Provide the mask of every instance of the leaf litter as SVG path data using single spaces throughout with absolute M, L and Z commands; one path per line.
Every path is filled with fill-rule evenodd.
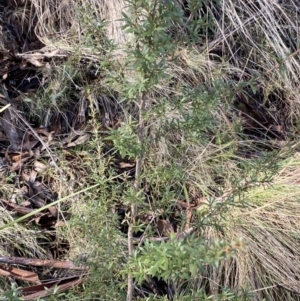
M 58 118 L 51 125 L 50 129 L 39 126 L 32 126 L 23 114 L 18 109 L 19 93 L 8 87 L 12 85 L 5 86 L 7 82 L 14 83 L 11 75 L 14 71 L 28 69 L 35 69 L 35 73 L 47 63 L 44 58 L 61 57 L 67 56 L 56 50 L 52 52 L 34 52 L 30 54 L 20 54 L 16 57 L 7 54 L 2 55 L 0 62 L 1 68 L 0 76 L 2 77 L 1 85 L 0 102 L 2 106 L 0 124 L 0 172 L 4 176 L 15 174 L 16 190 L 9 198 L 0 198 L 0 207 L 15 215 L 24 216 L 58 199 L 57 194 L 50 189 L 47 183 L 43 183 L 43 175 L 52 168 L 58 166 L 49 150 L 58 149 L 66 149 L 83 144 L 89 139 L 91 134 L 85 131 L 85 117 L 81 111 L 76 124 L 69 125 L 70 131 L 62 129 L 68 129 L 60 124 L 64 120 Z M 0 275 L 22 281 L 28 284 L 32 283 L 38 285 L 25 287 L 21 290 L 24 300 L 33 300 L 50 295 L 54 288 L 58 285 L 61 292 L 82 284 L 82 277 L 88 276 L 88 268 L 79 266 L 72 262 L 51 259 L 47 260 L 19 257 L 10 258 L 0 255 Z M 61 214 L 55 205 L 42 212 L 36 213 L 33 219 L 26 220 L 27 224 L 34 224 L 43 230 L 51 231 L 54 240 L 55 238 L 55 228 L 60 227 L 66 227 Z M 32 85 L 29 80 L 26 87 L 26 79 L 22 79 L 22 93 L 32 89 Z M 44 267 L 50 267 L 49 280 L 45 279 L 45 272 L 40 269 Z M 59 273 L 54 277 L 54 271 L 63 269 L 69 270 L 69 273 Z M 26 266 L 29 270 L 19 268 L 19 265 Z M 78 121 L 82 128 L 78 129 Z M 38 83 L 33 89 L 39 88 Z M 45 158 L 45 151 L 49 154 Z M 15 62 L 15 57 L 20 60 Z M 55 132 L 52 129 L 60 129 Z M 44 291 L 46 286 L 48 290 Z

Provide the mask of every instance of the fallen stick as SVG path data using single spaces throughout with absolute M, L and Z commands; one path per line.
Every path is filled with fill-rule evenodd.
M 87 271 L 89 268 L 86 266 L 77 266 L 71 261 L 67 261 L 47 260 L 35 259 L 20 257 L 10 257 L 0 256 L 0 263 L 11 264 L 25 265 L 32 266 L 47 267 L 65 269 L 78 270 Z

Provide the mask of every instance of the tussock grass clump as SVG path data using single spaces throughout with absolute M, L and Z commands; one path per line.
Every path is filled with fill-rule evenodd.
M 37 19 L 36 30 L 37 37 L 47 46 L 59 47 L 66 50 L 73 51 L 78 48 L 78 42 L 84 51 L 90 52 L 86 54 L 93 54 L 94 49 L 85 48 L 82 42 L 86 41 L 87 36 L 91 33 L 88 30 L 102 26 L 102 20 L 106 20 L 105 28 L 107 29 L 107 34 L 108 38 L 112 39 L 118 44 L 123 44 L 125 40 L 125 36 L 121 28 L 121 24 L 119 20 L 122 18 L 121 11 L 125 5 L 123 0 L 100 2 L 92 0 L 84 1 L 57 1 L 49 0 L 47 1 L 35 0 L 30 1 L 31 6 L 35 12 L 35 18 Z M 92 39 L 98 37 L 91 37 Z
M 212 42 L 212 50 L 217 48 L 219 54 L 227 56 L 230 63 L 244 72 L 244 78 L 249 77 L 256 78 L 255 85 L 256 91 L 262 91 L 254 96 L 254 102 L 258 103 L 269 108 L 273 107 L 278 109 L 280 104 L 286 104 L 286 117 L 293 121 L 299 111 L 299 53 L 297 41 L 297 33 L 299 29 L 297 10 L 298 5 L 297 1 L 291 1 L 279 3 L 264 0 L 247 2 L 235 0 L 233 1 L 223 1 L 220 7 L 215 9 L 217 13 L 216 21 L 218 29 L 215 38 Z M 273 120 L 279 122 L 280 117 L 276 111 L 273 115 Z
M 300 271 L 299 261 L 300 255 L 300 247 L 299 243 L 300 231 L 299 223 L 300 217 L 299 205 L 300 199 L 300 188 L 297 182 L 299 170 L 299 156 L 284 162 L 281 170 L 269 187 L 258 187 L 250 189 L 245 195 L 247 206 L 243 208 L 231 207 L 225 215 L 225 219 L 221 233 L 211 228 L 206 230 L 205 236 L 209 239 L 221 238 L 230 241 L 241 238 L 245 243 L 245 248 L 239 250 L 233 260 L 222 262 L 218 268 L 210 270 L 206 274 L 211 291 L 217 291 L 222 287 L 230 287 L 234 289 L 242 289 L 250 290 L 254 300 L 261 300 L 265 298 L 269 300 L 299 300 L 300 293 L 298 276 Z

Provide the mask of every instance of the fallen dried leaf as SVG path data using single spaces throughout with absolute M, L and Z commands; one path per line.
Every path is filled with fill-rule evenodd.
M 21 168 L 25 162 L 26 162 L 31 158 L 33 157 L 33 152 L 25 152 L 20 154 L 18 158 L 17 154 L 14 158 L 16 161 L 19 157 L 19 160 L 17 161 L 12 163 L 11 170 L 11 171 L 15 171 L 21 169 Z M 11 161 L 13 161 L 12 158 Z
M 189 205 L 186 201 L 180 200 L 179 201 L 178 199 L 177 204 L 183 208 L 190 209 L 195 207 L 195 206 L 194 202 L 193 204 L 190 203 Z
M 28 58 L 27 61 L 31 63 L 33 65 L 37 67 L 42 67 L 45 65 L 36 59 L 32 58 Z
M 67 226 L 66 225 L 66 222 L 65 222 L 61 220 L 57 222 L 56 222 L 54 226 L 54 228 L 63 227 Z
M 158 231 L 160 236 L 167 235 L 171 234 L 169 233 L 174 233 L 174 231 L 173 227 L 168 219 L 166 220 L 158 220 L 156 224 L 157 226 Z
M 135 163 L 129 163 L 123 162 L 119 162 L 119 167 L 120 169 L 133 168 L 135 165 Z
M 45 172 L 48 168 L 49 167 L 45 164 L 38 161 L 35 161 L 34 164 L 34 170 L 39 173 L 41 173 Z
M 52 206 L 48 208 L 49 211 L 53 217 L 57 217 L 58 216 L 58 212 L 55 206 Z
M 65 146 L 70 147 L 76 146 L 82 144 L 87 141 L 90 137 L 90 134 L 85 134 L 81 136 L 80 135 L 78 139 L 74 140 L 74 141 L 69 143 Z

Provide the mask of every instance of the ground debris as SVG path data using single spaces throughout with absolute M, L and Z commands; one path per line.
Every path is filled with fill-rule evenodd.
M 56 287 L 60 293 L 61 292 L 68 290 L 75 286 L 81 285 L 88 274 L 89 267 L 76 265 L 71 261 L 43 260 L 33 258 L 15 257 L 10 257 L 0 256 L 0 266 L 0 275 L 6 277 L 10 277 L 14 279 L 22 280 L 26 283 L 34 283 L 37 285 L 31 286 L 26 286 L 21 289 L 21 293 L 24 300 L 35 300 L 41 297 L 45 297 L 51 295 Z M 53 269 L 64 269 L 75 272 L 75 275 L 66 275 L 62 277 L 52 278 L 51 280 L 41 281 L 38 272 L 30 271 L 14 267 L 14 265 L 19 265 L 26 266 L 34 270 L 34 267 L 45 267 Z

